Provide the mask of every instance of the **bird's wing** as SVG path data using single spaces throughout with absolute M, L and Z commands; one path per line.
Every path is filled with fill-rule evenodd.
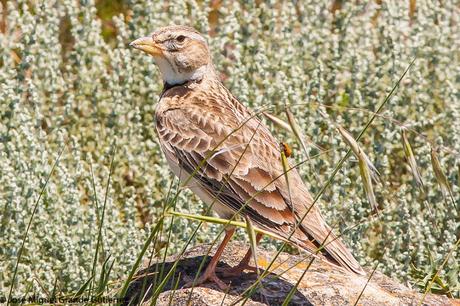
M 335 237 L 315 206 L 310 207 L 313 201 L 295 168 L 288 173 L 289 189 L 284 175 L 280 157 L 279 146 L 269 131 L 256 117 L 252 117 L 240 104 L 236 105 L 214 103 L 199 107 L 191 105 L 184 107 L 175 107 L 164 110 L 156 116 L 156 126 L 165 154 L 173 158 L 178 165 L 189 174 L 194 173 L 194 178 L 212 195 L 232 210 L 248 216 L 258 226 L 273 232 L 282 237 L 287 238 L 301 217 L 309 211 L 302 223 L 290 239 L 310 252 L 314 252 L 320 244 L 326 242 L 325 253 L 341 265 L 358 273 L 362 272 L 361 267 L 340 240 Z

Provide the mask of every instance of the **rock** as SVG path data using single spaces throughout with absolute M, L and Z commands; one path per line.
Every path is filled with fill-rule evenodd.
M 315 260 L 302 279 L 289 305 L 354 305 L 364 288 L 365 289 L 357 305 L 419 305 L 423 295 L 416 291 L 406 287 L 377 271 L 368 283 L 368 276 L 359 276 L 319 260 Z M 231 305 L 241 299 L 241 294 L 253 284 L 257 278 L 257 273 L 243 273 L 240 277 L 220 278 L 227 283 L 231 283 L 229 292 L 224 292 L 212 283 L 207 283 L 194 288 L 182 288 L 187 281 L 193 279 L 204 256 L 209 249 L 209 245 L 200 245 L 188 251 L 180 261 L 173 276 L 164 287 L 157 300 L 155 305 L 186 305 L 192 290 L 190 305 Z M 310 262 L 310 258 L 304 258 L 308 255 L 293 255 L 282 253 L 278 258 L 269 275 L 263 280 L 261 285 L 244 305 L 281 305 L 289 292 L 296 283 Z M 164 267 L 161 263 L 142 268 L 137 274 L 134 281 L 129 285 L 126 304 L 135 305 L 141 303 L 150 306 L 153 288 L 158 284 L 163 277 L 159 276 L 163 266 L 163 275 L 166 275 L 173 265 L 176 259 L 174 255 L 165 262 Z M 219 263 L 220 267 L 234 266 L 238 263 L 249 247 L 243 243 L 235 242 L 228 245 Z M 428 294 L 425 299 L 423 305 L 460 305 L 460 300 L 453 300 L 441 295 Z M 267 267 L 271 259 L 276 253 L 258 249 L 258 266 L 262 268 Z M 207 256 L 205 266 L 210 261 Z M 365 270 L 370 275 L 370 268 Z M 177 289 L 173 290 L 177 282 Z

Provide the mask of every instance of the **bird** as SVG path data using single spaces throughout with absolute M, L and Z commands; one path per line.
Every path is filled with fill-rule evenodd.
M 203 35 L 194 28 L 181 25 L 170 25 L 158 29 L 149 35 L 132 41 L 129 45 L 148 54 L 159 68 L 163 83 L 163 88 L 155 111 L 154 122 L 161 149 L 173 173 L 203 201 L 209 205 L 221 218 L 230 219 L 236 214 L 247 219 L 256 227 L 274 234 L 311 254 L 319 254 L 325 261 L 356 274 L 366 275 L 363 269 L 339 237 L 333 233 L 331 227 L 326 223 L 296 168 L 291 165 L 290 171 L 284 171 L 281 159 L 280 144 L 257 115 L 244 106 L 222 83 L 213 63 L 209 46 Z M 224 237 L 207 267 L 194 284 L 198 285 L 207 282 L 214 282 L 222 289 L 229 288 L 227 284 L 216 275 L 218 261 L 235 231 L 235 226 L 226 226 Z M 251 247 L 237 266 L 221 270 L 224 275 L 238 275 L 246 269 L 250 270 Z M 256 237 L 257 244 L 263 236 L 259 232 Z

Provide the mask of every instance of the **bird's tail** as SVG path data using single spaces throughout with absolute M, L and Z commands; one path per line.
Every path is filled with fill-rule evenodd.
M 360 275 L 367 275 L 363 269 L 342 241 L 333 234 L 331 233 L 332 240 L 328 243 L 324 247 L 326 251 L 327 255 L 329 255 L 341 266 L 348 270 Z
M 311 230 L 311 224 L 308 224 L 308 227 L 302 225 L 295 231 L 299 231 L 293 237 L 296 241 L 298 245 L 308 252 L 315 254 L 319 253 L 325 257 L 331 263 L 342 267 L 350 271 L 360 275 L 365 275 L 365 272 L 340 238 L 336 236 L 322 219 L 320 232 L 315 229 Z

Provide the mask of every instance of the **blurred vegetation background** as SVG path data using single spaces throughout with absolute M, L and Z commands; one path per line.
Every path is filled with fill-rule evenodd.
M 329 223 L 344 234 L 344 239 L 364 266 L 374 267 L 410 286 L 424 290 L 460 237 L 460 93 L 460 7 L 457 1 L 334 1 L 326 0 L 264 1 L 174 0 L 169 1 L 21 0 L 0 2 L 0 294 L 7 295 L 29 220 L 33 216 L 17 272 L 14 295 L 29 293 L 47 294 L 56 286 L 61 293 L 75 292 L 90 277 L 100 224 L 101 206 L 106 205 L 98 270 L 107 258 L 114 263 L 108 287 L 117 287 L 133 265 L 147 236 L 163 211 L 168 192 L 178 187 L 160 152 L 152 121 L 162 83 L 152 59 L 126 47 L 130 41 L 169 23 L 194 26 L 207 37 L 224 84 L 246 105 L 255 109 L 270 105 L 269 112 L 285 120 L 284 105 L 289 106 L 305 134 L 325 152 L 309 146 L 310 155 L 322 154 L 299 168 L 312 193 L 318 192 L 348 148 L 334 126 L 339 124 L 356 136 L 414 58 L 415 62 L 393 97 L 359 143 L 381 174 L 380 183 L 374 185 L 380 215 L 376 215 L 368 201 L 356 159 L 350 157 L 318 204 Z M 166 218 L 166 227 L 172 225 L 172 240 L 163 235 L 148 252 L 160 257 L 168 242 L 168 255 L 181 249 L 196 225 L 194 221 Z M 459 297 L 459 252 L 455 249 L 436 278 L 432 291 Z M 175 210 L 200 214 L 206 209 L 195 196 L 185 190 L 179 197 Z M 293 147 L 293 160 L 302 161 L 305 155 L 293 136 L 267 122 L 278 138 Z M 401 132 L 404 127 L 424 186 L 419 186 L 404 150 Z M 192 243 L 208 242 L 219 227 L 206 223 Z M 430 153 L 433 147 L 441 165 L 434 169 Z M 273 249 L 277 242 L 265 238 L 262 246 Z M 46 185 L 47 177 L 62 150 L 62 155 Z M 243 231 L 236 239 L 246 239 Z M 113 174 L 109 170 L 113 156 Z

